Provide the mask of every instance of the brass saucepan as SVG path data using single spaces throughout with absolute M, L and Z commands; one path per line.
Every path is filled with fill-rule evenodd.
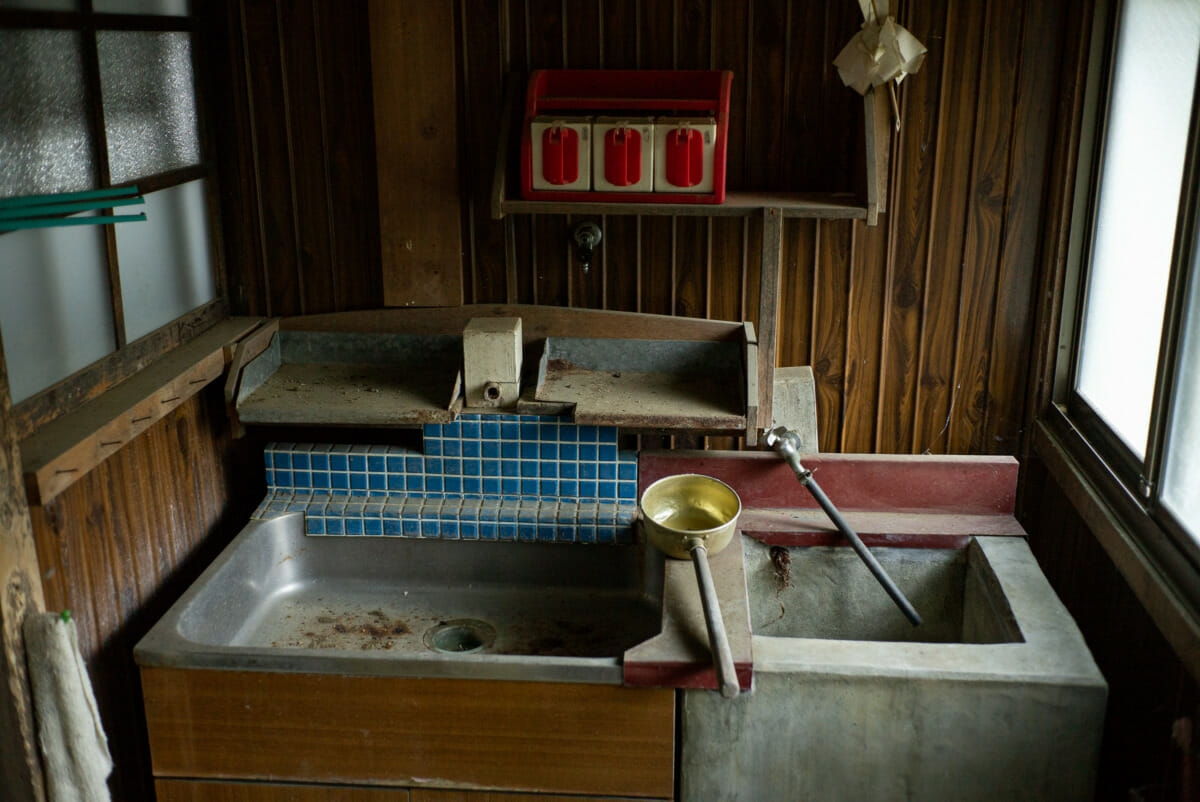
M 699 587 L 716 674 L 722 695 L 732 698 L 738 694 L 739 686 L 731 651 L 706 554 L 720 552 L 733 538 L 742 503 L 735 491 L 720 480 L 697 474 L 681 474 L 663 478 L 650 485 L 642 495 L 640 503 L 645 530 L 650 542 L 671 558 L 692 559 Z

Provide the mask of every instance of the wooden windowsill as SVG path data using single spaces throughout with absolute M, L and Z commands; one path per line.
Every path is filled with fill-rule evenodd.
M 237 342 L 264 323 L 262 318 L 240 317 L 222 320 L 201 334 L 173 349 L 131 377 L 72 411 L 39 428 L 20 443 L 24 479 L 30 505 L 45 504 L 143 432 L 225 373 Z
M 1180 589 L 1179 581 L 1171 578 L 1171 574 L 1188 573 L 1187 565 L 1164 565 L 1164 561 L 1147 547 L 1146 536 L 1141 530 L 1154 526 L 1148 519 L 1140 521 L 1125 508 L 1135 505 L 1115 503 L 1103 482 L 1097 480 L 1069 445 L 1068 440 L 1077 434 L 1060 411 L 1055 410 L 1035 425 L 1034 449 L 1144 608 L 1193 677 L 1200 681 L 1200 610 Z

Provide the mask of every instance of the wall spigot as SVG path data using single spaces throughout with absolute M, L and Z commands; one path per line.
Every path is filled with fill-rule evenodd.
M 602 239 L 602 233 L 600 227 L 594 222 L 588 221 L 578 224 L 572 231 L 572 237 L 575 247 L 576 257 L 580 263 L 584 273 L 588 272 L 593 260 L 595 251 L 599 246 Z

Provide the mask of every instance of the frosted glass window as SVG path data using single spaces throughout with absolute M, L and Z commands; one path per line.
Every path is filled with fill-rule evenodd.
M 120 183 L 196 164 L 201 161 L 190 35 L 183 32 L 99 31 L 97 39 L 108 150 L 113 183 Z
M 95 173 L 92 140 L 88 129 L 81 52 L 81 34 L 71 31 L 27 30 L 0 30 L 0 197 L 82 190 L 93 187 Z
M 1162 502 L 1185 526 L 1194 537 L 1200 540 L 1200 330 L 1200 254 L 1193 254 L 1191 269 L 1191 283 L 1180 351 L 1180 366 L 1175 385 L 1170 417 L 1162 487 Z
M 0 236 L 0 324 L 13 403 L 29 397 L 115 350 L 115 339 L 103 228 L 99 226 L 68 227 L 20 230 Z
M 1200 51 L 1200 7 L 1192 0 L 1128 0 L 1123 4 L 1118 41 L 1083 324 L 1076 390 L 1139 458 L 1144 458 L 1155 378 L 1198 55 Z
M 190 8 L 190 3 L 186 0 L 93 0 L 93 10 L 102 13 L 120 13 L 158 15 L 188 15 Z
M 215 297 L 210 229 L 206 210 L 205 183 L 202 179 L 146 195 L 146 222 L 120 224 L 116 226 L 120 278 L 127 340 L 132 341 L 175 319 Z

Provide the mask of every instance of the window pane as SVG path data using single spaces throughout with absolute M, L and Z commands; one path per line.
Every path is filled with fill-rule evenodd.
M 200 180 L 146 195 L 146 222 L 116 225 L 119 269 L 127 339 L 132 341 L 175 319 L 215 297 L 210 236 L 205 198 L 205 182 Z
M 1195 538 L 1200 539 L 1200 330 L 1200 254 L 1193 254 L 1191 284 L 1180 352 L 1180 366 L 1171 407 L 1163 481 L 1162 502 L 1184 525 Z
M 94 186 L 94 159 L 86 112 L 80 38 L 79 32 L 38 30 L 0 30 L 0 197 L 84 190 Z
M 99 225 L 21 230 L 0 236 L 0 324 L 13 403 L 18 402 L 51 385 L 114 350 L 115 343 L 103 227 Z
M 1121 17 L 1084 316 L 1076 390 L 1139 457 L 1144 459 L 1188 128 L 1200 42 L 1200 7 L 1191 0 L 1126 0 Z
M 101 31 L 97 35 L 105 122 L 112 181 L 119 183 L 196 164 L 200 161 L 199 140 L 190 36 L 181 32 Z
M 187 15 L 189 11 L 189 0 L 93 0 L 93 8 L 96 12 L 105 13 L 123 13 L 157 15 Z

